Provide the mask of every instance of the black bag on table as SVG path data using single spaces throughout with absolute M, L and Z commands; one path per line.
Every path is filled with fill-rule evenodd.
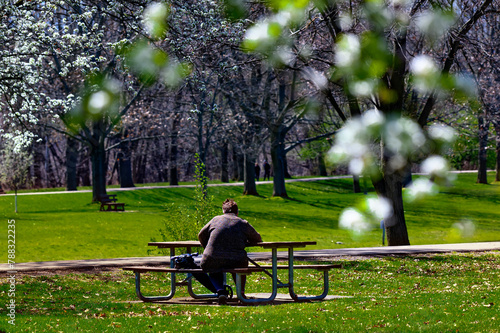
M 196 264 L 195 259 L 198 255 L 198 253 L 189 253 L 176 256 L 171 258 L 174 262 L 174 267 L 178 269 L 194 269 L 201 268 Z M 196 280 L 197 280 L 204 286 L 212 292 L 217 294 L 217 290 L 207 273 L 191 273 Z

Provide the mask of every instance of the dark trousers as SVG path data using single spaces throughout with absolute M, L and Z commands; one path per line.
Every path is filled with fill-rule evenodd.
M 224 282 L 224 276 L 222 272 L 219 272 L 215 273 L 209 273 L 209 276 L 212 283 L 217 290 L 222 290 L 224 289 L 224 285 L 223 280 Z M 241 278 L 241 282 L 242 286 L 241 287 L 242 293 L 245 293 L 246 279 L 246 275 L 242 275 Z M 232 272 L 232 277 L 236 284 L 236 274 Z

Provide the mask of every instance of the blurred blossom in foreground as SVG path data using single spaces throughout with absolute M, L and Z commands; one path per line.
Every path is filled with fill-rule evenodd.
M 476 230 L 476 226 L 475 225 L 472 221 L 468 220 L 464 220 L 460 222 L 458 222 L 453 224 L 450 230 L 448 235 L 448 239 L 451 241 L 459 241 L 462 239 L 466 238 L 470 238 L 474 236 Z
M 424 174 L 428 174 L 432 179 L 438 178 L 439 179 L 446 179 L 450 168 L 448 161 L 441 156 L 433 155 L 424 160 L 421 165 L 421 170 Z
M 423 55 L 419 55 L 411 60 L 410 65 L 410 70 L 413 74 L 417 76 L 424 77 L 431 76 L 438 72 L 438 68 L 434 61 L 431 57 Z
M 436 184 L 430 180 L 426 178 L 418 178 L 412 182 L 410 186 L 405 189 L 404 195 L 407 201 L 412 202 L 417 201 L 425 197 L 430 195 L 434 195 L 438 193 L 438 189 Z
M 371 197 L 366 200 L 368 210 L 371 214 L 377 221 L 389 218 L 393 213 L 393 209 L 391 203 L 387 198 L 381 197 Z
M 429 152 L 429 146 L 443 154 L 455 138 L 455 131 L 447 126 L 439 125 L 432 125 L 429 130 L 429 137 L 427 138 L 420 126 L 414 121 L 406 117 L 392 118 L 387 118 L 377 109 L 366 111 L 363 115 L 348 120 L 342 129 L 336 134 L 333 146 L 328 153 L 328 159 L 335 164 L 347 164 L 351 174 L 379 177 L 384 176 L 383 172 L 403 172 L 408 162 L 414 157 L 418 157 Z M 390 218 L 393 213 L 392 203 L 388 199 L 380 197 L 369 197 L 357 208 L 348 208 L 341 213 L 338 227 L 351 230 L 358 234 L 380 225 L 380 221 Z M 436 184 L 445 184 L 450 181 L 453 175 L 449 173 L 450 166 L 447 160 L 438 155 L 433 155 L 422 161 L 421 170 L 429 176 L 416 179 L 404 192 L 405 199 L 411 202 L 439 192 Z M 380 143 L 383 143 L 384 160 L 389 167 L 382 171 Z
M 406 117 L 394 118 L 387 118 L 378 110 L 374 109 L 365 112 L 362 116 L 353 118 L 347 121 L 342 129 L 337 132 L 334 143 L 328 154 L 328 159 L 335 164 L 347 164 L 351 173 L 355 175 L 365 174 L 375 176 L 380 172 L 379 167 L 380 154 L 377 150 L 381 140 L 384 144 L 384 153 L 388 160 L 388 165 L 395 171 L 402 170 L 406 165 L 411 157 L 428 151 L 428 146 L 432 141 L 440 153 L 445 153 L 444 149 L 449 148 L 455 139 L 455 131 L 448 126 L 436 125 L 431 126 L 429 130 L 429 141 L 419 125 L 414 121 Z M 445 178 L 449 168 L 448 162 L 438 155 L 429 157 L 422 165 L 422 171 L 440 179 Z
M 454 16 L 452 12 L 446 13 L 441 11 L 435 10 L 429 10 L 421 15 L 416 22 L 417 26 L 421 32 L 427 36 L 431 41 L 435 41 L 445 34 L 454 23 Z
M 97 114 L 100 113 L 108 107 L 109 107 L 110 103 L 111 103 L 112 99 L 109 93 L 105 91 L 99 91 L 92 94 L 91 95 L 89 99 L 88 106 L 89 112 L 93 114 Z
M 160 3 L 156 2 L 149 5 L 145 10 L 143 14 L 143 23 L 146 29 L 150 35 L 154 38 L 161 38 L 165 35 L 167 28 L 167 20 L 169 13 L 168 8 L 165 3 Z
M 367 221 L 364 215 L 358 210 L 354 208 L 346 208 L 341 214 L 339 220 L 339 228 L 345 229 L 353 231 L 357 233 L 361 233 L 367 231 L 371 229 L 371 225 Z
M 382 136 L 387 149 L 389 149 L 392 154 L 399 155 L 405 157 L 410 156 L 413 152 L 418 151 L 425 145 L 426 139 L 419 125 L 415 122 L 408 118 L 399 118 L 394 120 L 390 120 L 385 124 Z
M 326 77 L 320 72 L 310 67 L 307 67 L 303 69 L 302 73 L 305 79 L 311 82 L 316 88 L 316 89 L 321 90 L 325 89 L 327 87 L 328 81 Z
M 452 128 L 450 126 L 440 125 L 435 124 L 430 126 L 428 131 L 429 135 L 433 140 L 449 144 L 451 144 L 455 141 L 457 132 Z
M 342 229 L 346 229 L 351 231 L 358 235 L 371 230 L 380 226 L 380 221 L 391 217 L 393 213 L 391 202 L 387 198 L 372 196 L 370 196 L 363 199 L 360 203 L 357 208 L 350 207 L 342 211 L 339 220 L 339 227 Z
M 440 74 L 437 66 L 432 58 L 428 56 L 423 55 L 419 55 L 411 60 L 410 65 L 410 70 L 413 75 L 413 79 L 415 84 L 416 89 L 422 92 L 427 92 L 433 90 L 436 86 L 436 82 L 438 82 Z
M 382 139 L 385 145 L 386 156 L 389 156 L 389 164 L 395 171 L 404 168 L 409 157 L 422 151 L 426 143 L 426 137 L 418 124 L 408 118 L 387 119 L 379 110 L 374 109 L 365 112 L 362 116 L 350 119 L 335 137 L 335 143 L 328 155 L 329 160 L 337 164 L 345 163 L 349 165 L 349 171 L 354 175 L 367 174 L 374 175 L 379 172 L 377 162 L 379 155 L 375 152 L 374 145 L 379 143 Z
M 337 51 L 335 54 L 335 61 L 338 67 L 350 67 L 357 62 L 361 54 L 361 44 L 357 35 L 351 34 L 346 34 L 341 36 L 337 45 Z
M 359 81 L 355 81 L 350 83 L 349 85 L 349 89 L 352 93 L 354 95 L 360 97 L 370 97 L 375 91 L 376 86 L 377 88 L 377 81 L 375 80 L 363 80 Z

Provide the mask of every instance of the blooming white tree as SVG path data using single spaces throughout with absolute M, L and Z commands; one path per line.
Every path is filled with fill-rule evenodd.
M 17 145 L 16 145 L 15 141 L 10 140 L 5 142 L 0 153 L 0 182 L 9 187 L 10 189 L 15 191 L 15 201 L 14 205 L 15 213 L 18 213 L 18 189 L 27 184 L 29 167 L 33 164 L 33 156 L 28 152 Z
M 247 31 L 246 39 L 243 46 L 249 50 L 263 54 L 270 62 L 288 66 L 294 59 L 309 63 L 321 61 L 330 65 L 326 73 L 331 83 L 341 86 L 349 103 L 364 102 L 370 111 L 361 116 L 361 109 L 351 108 L 353 119 L 347 122 L 337 136 L 336 143 L 331 152 L 332 161 L 348 163 L 352 173 L 370 176 L 378 195 L 383 200 L 387 199 L 391 206 L 390 215 L 384 219 L 389 245 L 405 245 L 409 244 L 403 205 L 402 182 L 409 161 L 417 154 L 435 154 L 440 152 L 439 145 L 433 143 L 432 132 L 427 135 L 424 131 L 440 96 L 468 96 L 473 89 L 460 76 L 452 74 L 452 68 L 462 40 L 484 14 L 493 0 L 484 0 L 477 4 L 465 3 L 459 17 L 450 15 L 455 7 L 446 2 L 439 2 L 440 7 L 433 7 L 422 1 L 390 1 L 376 0 L 358 3 L 339 0 L 285 1 L 275 0 L 268 3 L 271 11 Z M 297 52 L 291 47 L 296 36 L 317 22 L 324 22 L 334 51 L 333 59 L 320 58 L 320 50 L 309 44 L 309 54 Z M 435 181 L 443 177 L 445 165 L 440 157 L 432 157 L 423 165 L 432 173 Z M 357 221 L 362 214 L 349 210 L 347 215 Z M 348 119 L 345 113 L 332 101 L 342 120 Z M 437 141 L 444 139 L 447 134 L 441 134 Z M 343 220 L 342 226 L 352 225 Z M 445 59 L 441 63 L 434 59 Z M 357 230 L 365 229 L 362 224 Z M 437 55 L 431 58 L 427 54 Z
M 187 68 L 156 46 L 157 41 L 164 37 L 169 7 L 163 2 L 153 3 L 147 0 L 131 3 L 127 1 L 101 1 L 87 0 L 72 4 L 64 1 L 50 0 L 42 3 L 2 1 L 2 20 L 0 72 L 0 99 L 3 121 L 9 124 L 0 135 L 6 140 L 14 141 L 17 146 L 26 148 L 35 137 L 33 130 L 37 123 L 62 133 L 89 146 L 92 160 L 94 200 L 106 193 L 106 161 L 105 140 L 139 97 L 143 88 L 158 80 L 168 85 L 175 85 L 184 76 Z M 135 74 L 139 79 L 134 78 L 130 73 Z

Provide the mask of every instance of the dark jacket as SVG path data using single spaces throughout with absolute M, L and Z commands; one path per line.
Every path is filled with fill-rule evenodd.
M 260 235 L 246 220 L 240 218 L 234 214 L 230 213 L 215 217 L 203 227 L 199 233 L 198 237 L 204 249 L 201 264 L 202 269 L 207 272 L 215 272 L 222 268 L 231 268 L 248 267 L 248 262 L 247 255 L 245 248 L 248 244 L 252 244 L 263 241 Z

